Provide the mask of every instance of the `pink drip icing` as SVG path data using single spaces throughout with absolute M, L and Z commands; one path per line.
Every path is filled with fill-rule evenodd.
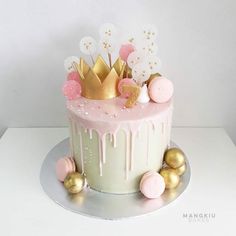
M 92 129 L 89 129 L 89 138 L 92 139 Z
M 171 124 L 171 120 L 170 122 L 171 118 L 171 116 L 170 114 L 167 118 L 167 148 L 171 147 L 170 146 L 170 138 Z
M 116 148 L 117 144 L 117 134 L 115 133 L 113 134 L 112 135 L 113 143 L 113 147 Z
M 113 140 L 113 134 L 111 133 L 109 133 L 110 140 L 111 144 Z
M 170 121 L 169 124 L 169 138 L 168 145 L 170 148 L 171 140 L 171 134 L 172 120 L 172 111 L 169 116 Z
M 80 153 L 81 165 L 81 169 L 83 175 L 84 172 L 84 167 L 83 152 L 83 147 L 82 138 L 81 129 L 79 133 L 80 145 Z
M 99 175 L 102 176 L 102 155 L 101 144 L 102 140 L 100 138 L 99 141 L 98 145 L 99 151 Z
M 70 135 L 71 133 L 70 142 L 70 156 L 74 157 L 74 145 L 72 144 L 73 136 L 74 135 L 73 132 L 73 123 L 72 119 L 69 118 L 70 124 Z
M 106 162 L 106 135 L 104 134 L 100 140 L 101 140 L 101 145 L 102 159 L 102 163 L 105 164 Z
M 130 171 L 133 170 L 134 164 L 133 165 L 134 161 L 134 146 L 135 136 L 135 132 L 134 134 L 131 130 L 130 135 Z
M 126 154 L 125 161 L 126 159 L 125 168 L 125 179 L 128 180 L 129 176 L 130 160 L 130 133 L 126 131 L 126 151 L 125 156 Z
M 140 128 L 142 124 L 143 123 L 138 122 L 134 122 L 131 124 L 129 124 L 130 136 L 130 141 L 131 139 L 130 144 L 130 170 L 133 170 L 134 164 L 134 156 L 135 142 L 135 138 L 140 129 Z
M 168 126 L 169 120 L 168 122 L 168 118 L 167 116 L 166 123 L 166 139 L 167 149 L 169 145 L 169 131 Z
M 149 161 L 149 147 L 150 149 L 149 144 L 149 126 L 147 123 L 147 151 L 146 156 L 147 154 L 146 164 L 148 167 Z
M 144 105 L 137 104 L 133 109 L 122 109 L 125 100 L 118 97 L 119 98 L 104 100 L 92 100 L 81 97 L 81 98 L 72 101 L 68 101 L 67 106 L 71 120 L 78 123 L 82 129 L 82 127 L 86 129 L 85 132 L 89 131 L 89 137 L 92 138 L 92 130 L 94 130 L 98 133 L 99 139 L 99 172 L 102 177 L 102 165 L 106 160 L 106 134 L 110 134 L 110 141 L 113 142 L 113 147 L 116 147 L 117 131 L 123 129 L 126 134 L 126 173 L 125 175 L 128 180 L 128 173 L 133 167 L 134 144 L 136 136 L 139 136 L 139 130 L 142 124 L 147 121 L 152 122 L 152 127 L 154 131 L 158 123 L 162 122 L 162 135 L 164 132 L 164 125 L 163 121 L 169 109 L 172 109 L 172 102 L 164 104 L 158 104 L 150 102 Z M 112 119 L 110 114 L 117 114 Z

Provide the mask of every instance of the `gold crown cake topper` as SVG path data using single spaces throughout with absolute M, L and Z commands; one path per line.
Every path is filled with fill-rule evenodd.
M 123 77 L 125 67 L 123 67 L 124 63 L 119 57 L 116 61 L 111 68 L 107 65 L 104 59 L 99 55 L 97 59 L 92 68 L 86 63 L 84 59 L 80 58 L 79 64 L 75 62 L 74 65 L 75 69 L 78 73 L 80 77 L 80 82 L 82 89 L 81 95 L 87 98 L 100 100 L 101 99 L 108 99 L 116 97 L 119 95 L 118 86 L 119 79 Z
M 159 71 L 161 64 L 160 59 L 156 56 L 157 50 L 156 40 L 157 34 L 156 28 L 152 25 L 147 25 L 141 30 L 139 39 L 132 37 L 122 42 L 119 51 L 119 56 L 112 66 L 112 54 L 116 48 L 118 36 L 118 29 L 112 24 L 109 23 L 102 25 L 99 31 L 100 35 L 99 45 L 100 50 L 99 54 L 95 62 L 94 57 L 97 52 L 97 43 L 95 39 L 89 36 L 83 37 L 80 42 L 80 51 L 91 58 L 92 66 L 90 66 L 83 58 L 73 57 L 66 58 L 64 65 L 68 73 L 68 79 L 63 87 L 63 92 L 67 99 L 72 100 L 82 96 L 91 99 L 101 100 L 102 99 L 109 99 L 120 96 L 128 98 L 127 102 L 124 106 L 131 107 L 137 103 L 135 102 L 146 103 L 151 99 L 156 102 L 163 101 L 163 97 L 159 98 L 156 94 L 158 94 L 157 87 L 159 91 L 161 86 L 169 86 L 169 88 L 162 88 L 166 91 L 170 93 L 164 100 L 172 95 L 173 90 L 171 82 L 164 81 L 155 83 L 153 81 L 158 77 L 160 77 Z M 100 54 L 100 53 L 107 54 L 108 64 Z M 140 45 L 135 42 L 140 42 L 140 37 L 142 42 Z M 159 93 L 160 95 L 164 93 Z

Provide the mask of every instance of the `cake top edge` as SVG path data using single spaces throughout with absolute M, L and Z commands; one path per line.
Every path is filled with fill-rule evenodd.
M 160 121 L 166 117 L 166 113 L 173 109 L 173 99 L 169 100 L 167 103 L 159 104 L 152 102 L 145 104 L 138 104 L 131 109 L 127 108 L 123 105 L 125 99 L 120 97 L 115 98 L 106 100 L 93 100 L 81 97 L 76 99 L 72 101 L 67 101 L 67 107 L 69 114 L 80 120 L 85 120 L 98 123 L 99 122 L 107 123 L 107 122 L 111 123 L 132 122 L 141 122 L 151 120 L 160 120 Z

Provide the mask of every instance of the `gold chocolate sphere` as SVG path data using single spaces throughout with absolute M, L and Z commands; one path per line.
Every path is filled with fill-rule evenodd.
M 183 164 L 184 166 L 185 160 L 185 156 L 183 152 L 178 148 L 171 148 L 167 150 L 164 155 L 164 159 L 167 165 L 170 166 L 170 167 L 175 169 L 181 167 Z
M 85 180 L 84 176 L 77 172 L 73 172 L 68 174 L 64 181 L 64 185 L 68 192 L 71 193 L 79 193 L 83 188 L 85 184 Z
M 180 167 L 175 169 L 171 169 L 178 175 L 181 176 L 185 173 L 186 169 L 186 164 L 184 164 Z
M 171 169 L 167 167 L 168 168 L 165 168 L 161 169 L 160 174 L 164 179 L 165 185 L 166 185 L 166 189 L 172 189 L 178 186 L 178 185 L 180 181 L 180 177 Z
M 177 174 L 179 176 L 181 176 L 185 173 L 186 169 L 186 164 L 185 164 L 180 167 L 175 169 L 167 166 L 168 167 L 166 167 L 162 169 L 169 170 L 170 170 Z

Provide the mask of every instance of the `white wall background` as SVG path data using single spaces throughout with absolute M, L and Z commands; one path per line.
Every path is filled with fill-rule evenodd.
M 95 0 L 9 0 L 0 0 L 0 127 L 1 133 L 8 127 L 55 126 L 63 126 L 67 124 L 65 113 L 64 100 L 60 90 L 65 77 L 63 62 L 67 56 L 79 54 L 78 43 L 80 38 L 87 34 L 96 35 L 98 26 L 105 22 L 112 22 L 124 27 L 142 25 L 146 23 L 155 23 L 159 30 L 159 55 L 163 63 L 162 73 L 175 82 L 175 102 L 174 125 L 179 126 L 214 127 L 225 127 L 236 144 L 236 24 L 236 1 L 232 0 L 163 0 Z

